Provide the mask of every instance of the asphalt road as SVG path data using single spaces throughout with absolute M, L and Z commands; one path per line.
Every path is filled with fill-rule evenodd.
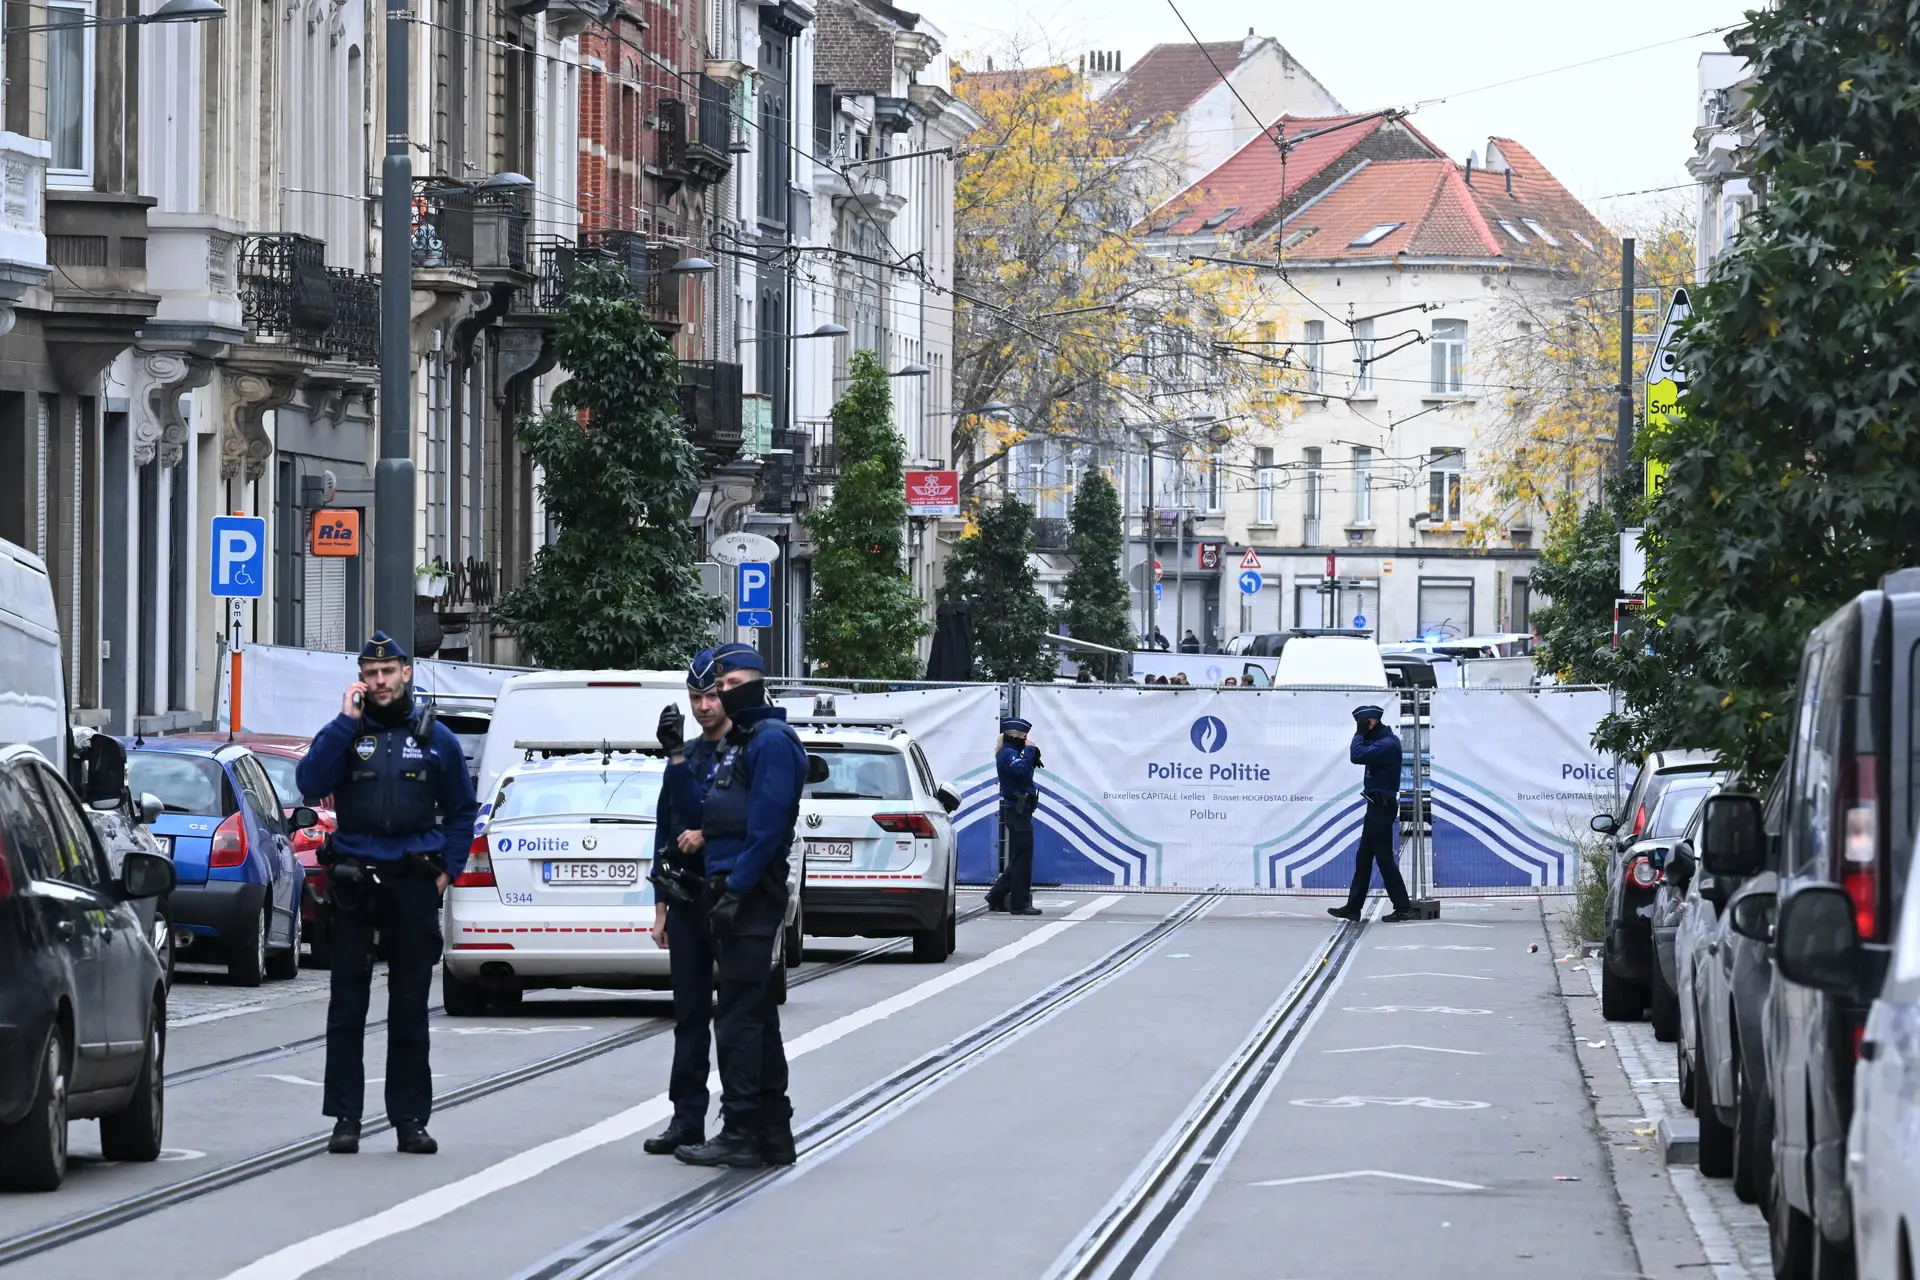
M 326 1156 L 319 1105 L 325 989 L 312 977 L 242 993 L 199 975 L 179 984 L 169 1049 L 168 1156 L 147 1166 L 100 1162 L 94 1124 L 74 1125 L 75 1168 L 59 1193 L 0 1198 L 0 1276 L 36 1277 L 380 1277 L 439 1275 L 526 1280 L 680 1272 L 859 1278 L 1086 1277 L 1619 1277 L 1643 1273 L 1537 901 L 1449 902 L 1441 922 L 1339 927 L 1315 900 L 1175 894 L 1046 894 L 1041 920 L 984 916 L 961 925 L 959 952 L 943 966 L 921 965 L 855 940 L 815 942 L 784 1012 L 802 1157 L 791 1171 L 703 1172 L 641 1153 L 640 1139 L 662 1127 L 671 1041 L 664 999 L 579 993 L 532 996 L 514 1013 L 479 1019 L 432 1017 L 439 1156 L 399 1156 L 388 1133 L 369 1134 L 358 1158 Z M 384 1038 L 369 1034 L 369 1075 L 383 1072 Z

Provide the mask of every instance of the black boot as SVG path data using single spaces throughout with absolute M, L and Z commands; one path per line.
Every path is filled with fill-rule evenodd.
M 1381 918 L 1384 923 L 1397 923 L 1418 918 L 1416 914 L 1410 906 L 1396 908 Z
M 729 1166 L 739 1168 L 757 1168 L 764 1163 L 760 1133 L 728 1126 L 712 1140 L 696 1145 L 679 1147 L 673 1153 L 676 1159 L 688 1164 L 703 1167 Z
M 670 1155 L 683 1146 L 698 1146 L 704 1142 L 703 1128 L 698 1125 L 684 1125 L 675 1121 L 663 1132 L 644 1141 L 643 1150 L 650 1155 Z
M 1326 909 L 1329 915 L 1342 920 L 1354 921 L 1359 919 L 1361 914 L 1360 909 L 1346 906 Z
M 438 1149 L 437 1141 L 430 1135 L 424 1125 L 401 1122 L 396 1124 L 397 1150 L 402 1153 L 428 1155 L 437 1153 Z
M 336 1154 L 354 1154 L 358 1153 L 361 1130 L 361 1122 L 356 1118 L 340 1117 L 336 1121 L 333 1131 L 328 1143 L 328 1152 Z
M 765 1163 L 771 1166 L 785 1166 L 794 1164 L 798 1157 L 790 1120 L 775 1123 L 769 1122 L 763 1129 L 760 1150 Z

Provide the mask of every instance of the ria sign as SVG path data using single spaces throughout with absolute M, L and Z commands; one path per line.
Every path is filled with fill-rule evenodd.
M 958 473 L 955 469 L 939 471 L 907 471 L 906 476 L 906 496 L 910 516 L 958 516 L 960 512 Z

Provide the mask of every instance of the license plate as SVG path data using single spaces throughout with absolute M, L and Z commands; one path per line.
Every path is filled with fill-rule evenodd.
M 807 840 L 806 845 L 806 856 L 810 861 L 829 862 L 852 862 L 852 842 L 848 840 Z
M 544 882 L 550 885 L 631 885 L 639 878 L 639 863 L 632 861 L 613 861 L 567 862 L 549 861 L 544 864 Z

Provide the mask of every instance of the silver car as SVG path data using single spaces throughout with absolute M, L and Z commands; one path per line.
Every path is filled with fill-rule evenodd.
M 1886 979 L 1871 1008 L 1859 1046 L 1854 1078 L 1855 1105 L 1848 1138 L 1847 1173 L 1852 1203 L 1857 1272 L 1863 1278 L 1913 1276 L 1917 1261 L 1911 1236 L 1920 1229 L 1920 893 L 1906 893 L 1892 943 Z

